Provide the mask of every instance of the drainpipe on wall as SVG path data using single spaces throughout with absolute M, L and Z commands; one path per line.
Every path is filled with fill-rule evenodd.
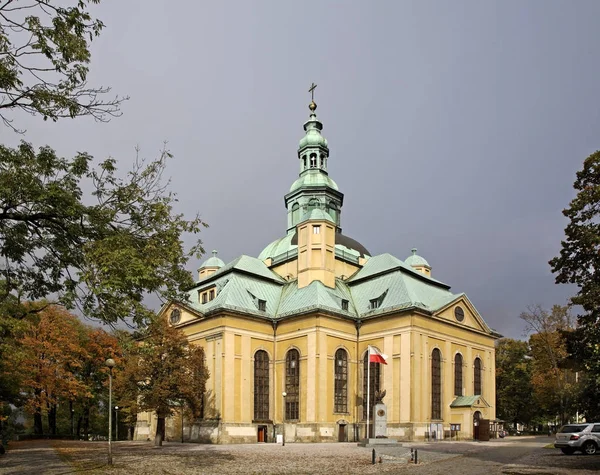
M 273 416 L 272 418 L 273 422 L 273 441 L 276 442 L 276 402 L 278 398 L 274 397 L 277 393 L 276 376 L 276 346 L 277 328 L 278 322 L 275 320 L 272 321 L 273 333 L 273 344 L 274 342 L 273 351 L 273 390 L 270 396 L 273 400 Z
M 356 346 L 355 350 L 356 360 L 356 369 L 354 406 L 354 440 L 355 442 L 360 440 L 359 420 L 358 416 L 360 412 L 356 403 L 358 399 L 359 389 L 360 362 L 359 347 L 359 340 L 361 323 L 360 319 L 355 321 L 356 333 Z

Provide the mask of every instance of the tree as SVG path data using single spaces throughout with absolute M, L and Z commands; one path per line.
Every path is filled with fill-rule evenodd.
M 532 363 L 527 342 L 507 338 L 503 338 L 496 343 L 496 386 L 497 416 L 515 427 L 518 423 L 529 425 L 536 416 L 535 406 L 532 402 L 533 387 L 531 382 L 532 374 Z
M 83 327 L 77 318 L 58 306 L 45 306 L 44 310 L 31 319 L 27 329 L 19 340 L 25 356 L 20 362 L 20 371 L 23 375 L 21 391 L 28 395 L 24 406 L 34 417 L 34 432 L 39 435 L 43 434 L 42 415 L 47 413 L 49 434 L 56 435 L 56 414 L 59 401 L 92 396 L 83 382 L 77 378 L 76 371 L 86 357 L 86 351 L 80 344 L 80 337 Z
M 180 408 L 183 403 L 194 418 L 198 417 L 200 413 L 208 372 L 202 347 L 190 344 L 181 330 L 171 327 L 164 318 L 153 321 L 148 327 L 142 340 L 131 348 L 131 353 L 126 359 L 126 364 L 119 373 L 116 380 L 116 393 L 118 398 L 129 401 L 137 400 L 137 410 L 154 412 L 158 419 L 154 445 L 161 445 L 165 437 L 165 418 L 172 414 L 175 408 Z
M 85 332 L 81 335 L 80 346 L 85 349 L 85 353 L 80 361 L 80 366 L 75 373 L 76 378 L 86 387 L 88 394 L 82 397 L 70 399 L 71 412 L 76 404 L 80 409 L 80 414 L 77 426 L 76 434 L 87 440 L 90 428 L 90 412 L 107 393 L 108 377 L 108 370 L 105 363 L 107 358 L 112 358 L 119 362 L 122 355 L 122 350 L 116 337 L 99 328 L 85 327 Z
M 538 305 L 528 307 L 527 311 L 522 313 L 521 317 L 527 324 L 527 330 L 531 333 L 529 342 L 533 364 L 532 369 L 532 380 L 535 400 L 546 417 L 557 418 L 564 425 L 575 413 L 578 390 L 575 373 L 564 364 L 568 356 L 566 340 L 563 333 L 573 331 L 573 320 L 567 307 L 555 305 L 549 313 Z
M 114 159 L 106 159 L 96 169 L 91 166 L 91 157 L 83 152 L 71 159 L 60 158 L 50 147 L 41 147 L 37 153 L 30 144 L 23 142 L 14 150 L 0 145 L 0 280 L 0 315 L 22 318 L 33 309 L 20 303 L 53 297 L 68 308 L 78 307 L 84 315 L 111 323 L 130 317 L 138 324 L 154 315 L 143 302 L 147 294 L 152 292 L 162 299 L 185 298 L 183 291 L 194 283 L 184 266 L 192 255 L 199 256 L 203 251 L 199 239 L 189 252 L 184 251 L 181 236 L 185 233 L 197 233 L 204 224 L 197 215 L 189 221 L 172 210 L 177 197 L 168 191 L 162 177 L 170 152 L 163 150 L 158 159 L 148 163 L 138 158 L 132 170 L 123 178 L 119 177 Z M 84 194 L 83 188 L 92 188 L 91 194 Z
M 17 130 L 12 124 L 10 111 L 21 110 L 31 114 L 39 114 L 46 120 L 89 115 L 100 121 L 105 121 L 113 116 L 120 115 L 119 108 L 122 101 L 126 99 L 117 97 L 107 100 L 103 98 L 111 89 L 106 87 L 89 87 L 87 80 L 91 55 L 90 42 L 101 33 L 104 24 L 90 14 L 89 7 L 93 4 L 98 4 L 100 0 L 76 0 L 73 6 L 54 5 L 52 0 L 33 0 L 23 1 L 5 0 L 0 5 L 0 117 L 5 125 Z
M 570 300 L 573 304 L 581 307 L 583 311 L 578 317 L 577 340 L 581 348 L 574 353 L 585 357 L 580 360 L 587 370 L 587 386 L 592 393 L 600 394 L 600 307 L 598 303 L 600 299 L 600 151 L 597 151 L 585 159 L 582 170 L 577 172 L 574 187 L 577 194 L 563 214 L 570 220 L 565 230 L 566 239 L 561 242 L 560 256 L 554 258 L 549 263 L 556 276 L 556 283 L 570 283 L 578 286 L 578 293 Z

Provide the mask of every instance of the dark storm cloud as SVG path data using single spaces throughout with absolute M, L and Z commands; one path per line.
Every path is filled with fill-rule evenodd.
M 180 210 L 192 216 L 197 210 L 212 227 L 201 234 L 207 250 L 217 248 L 226 262 L 243 253 L 256 256 L 267 243 L 284 234 L 286 223 L 282 198 L 297 175 L 296 145 L 308 114 L 308 85 L 317 81 L 316 103 L 331 150 L 329 172 L 346 196 L 342 217 L 343 232 L 364 243 L 372 253 L 391 252 L 404 260 L 413 246 L 432 264 L 434 277 L 450 284 L 455 292 L 465 291 L 490 325 L 507 336 L 521 337 L 523 326 L 517 316 L 529 304 L 563 304 L 574 289 L 554 285 L 547 261 L 558 253 L 565 221 L 560 212 L 573 196 L 572 181 L 584 158 L 599 147 L 600 114 L 597 99 L 599 33 L 596 24 L 600 9 L 598 2 L 390 2 L 132 1 L 104 3 L 95 9 L 108 27 L 94 46 L 91 83 L 111 85 L 116 93 L 132 95 L 122 117 L 106 125 L 83 119 L 53 125 L 22 116 L 30 142 L 52 145 L 65 155 L 83 149 L 100 158 L 110 155 L 128 167 L 138 143 L 146 156 L 154 156 L 165 139 L 176 157 L 169 166 L 173 187 L 180 195 Z M 5 132 L 5 142 L 19 140 Z

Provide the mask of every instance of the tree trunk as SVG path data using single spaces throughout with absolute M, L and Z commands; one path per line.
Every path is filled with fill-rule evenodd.
M 52 435 L 56 435 L 57 432 L 56 427 L 56 420 L 57 406 L 54 404 L 50 405 L 48 405 L 48 422 L 49 434 Z
M 89 420 L 90 408 L 88 404 L 85 404 L 83 410 L 83 428 L 84 440 L 89 440 Z
M 128 426 L 127 435 L 127 440 L 131 441 L 133 440 L 134 432 L 135 427 L 130 425 Z
M 83 417 L 80 415 L 78 418 L 76 431 L 77 439 L 81 439 L 81 433 Z
M 155 446 L 162 446 L 162 443 L 165 437 L 165 417 L 163 416 L 164 417 L 159 417 L 158 416 L 156 433 L 154 443 Z
M 37 435 L 43 435 L 43 424 L 42 417 L 41 408 L 37 408 L 36 412 L 34 414 L 34 434 Z

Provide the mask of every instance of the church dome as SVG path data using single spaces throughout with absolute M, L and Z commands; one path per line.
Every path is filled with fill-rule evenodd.
M 220 268 L 225 266 L 225 265 L 224 261 L 217 257 L 218 252 L 215 250 L 212 251 L 212 256 L 203 263 L 200 267 L 200 269 L 208 267 L 216 267 Z
M 302 187 L 321 187 L 325 186 L 331 188 L 335 190 L 339 190 L 338 186 L 333 179 L 332 179 L 327 175 L 323 173 L 314 173 L 308 172 L 299 177 L 292 185 L 290 188 L 290 193 Z
M 284 237 L 276 240 L 266 246 L 260 254 L 258 258 L 262 260 L 275 257 L 291 251 L 297 251 L 298 237 L 296 232 L 292 232 Z M 352 255 L 356 257 L 371 257 L 370 253 L 362 244 L 355 240 L 336 231 L 335 236 L 335 245 L 337 249 L 344 253 Z
M 419 266 L 423 266 L 430 267 L 429 263 L 422 257 L 416 254 L 418 249 L 414 248 L 411 250 L 412 254 L 410 256 L 405 259 L 405 263 L 413 267 Z
M 315 146 L 328 147 L 328 143 L 326 139 L 322 136 L 318 130 L 314 129 L 309 129 L 306 134 L 299 142 L 299 149 L 303 149 L 303 148 L 311 146 Z

